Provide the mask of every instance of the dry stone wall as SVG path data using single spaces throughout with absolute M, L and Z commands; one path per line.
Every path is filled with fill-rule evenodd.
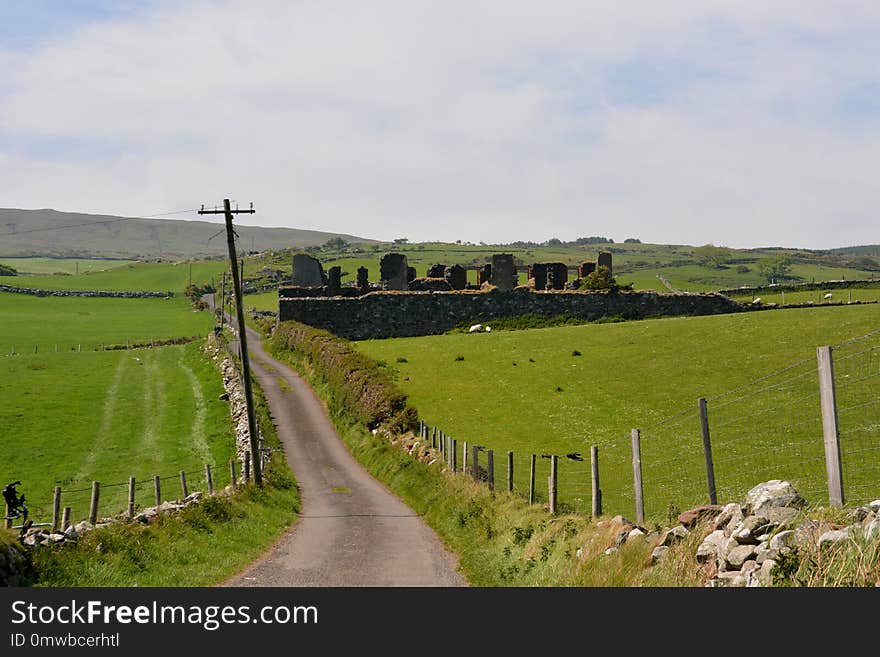
M 509 292 L 494 291 L 414 292 L 375 292 L 354 298 L 322 297 L 279 298 L 279 321 L 293 320 L 329 331 L 343 338 L 354 340 L 395 337 L 406 337 L 443 333 L 462 323 L 485 323 L 498 318 L 535 314 L 549 317 L 567 315 L 590 321 L 610 316 L 637 319 L 654 316 L 705 315 L 745 311 L 747 307 L 722 295 L 712 294 L 663 295 L 652 292 L 590 293 L 578 292 L 536 292 L 522 287 Z

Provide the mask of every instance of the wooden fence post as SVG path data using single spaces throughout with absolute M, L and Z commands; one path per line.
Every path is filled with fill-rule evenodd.
M 529 504 L 535 504 L 535 485 L 536 463 L 536 454 L 531 454 L 530 461 L 529 495 Z
M 593 445 L 590 450 L 591 456 L 591 480 L 592 502 L 592 517 L 596 518 L 602 515 L 602 495 L 600 486 L 599 473 L 598 446 Z
M 250 471 L 251 467 L 250 458 L 250 453 L 249 451 L 244 454 L 243 480 L 245 482 L 250 482 Z
M 488 486 L 490 491 L 494 491 L 494 451 L 490 448 L 487 452 L 487 480 Z
M 71 511 L 71 507 L 67 506 L 69 507 L 64 507 L 62 517 L 62 523 L 61 528 L 64 533 L 70 526 Z
M 478 447 L 475 445 L 473 445 L 471 455 L 473 477 L 474 481 L 479 481 L 478 463 Z
M 840 452 L 836 396 L 832 353 L 831 346 L 817 347 L 817 355 L 819 374 L 821 408 L 823 429 L 826 470 L 830 505 L 838 507 L 844 506 L 844 496 Z
M 55 486 L 53 493 L 53 504 L 52 527 L 51 529 L 52 533 L 56 533 L 59 527 L 61 518 L 60 517 L 61 510 L 60 506 L 61 498 L 61 487 Z
M 631 433 L 632 453 L 632 458 L 634 482 L 635 505 L 636 521 L 640 524 L 644 523 L 644 505 L 641 464 L 640 447 L 640 431 L 634 428 Z
M 161 503 L 161 485 L 160 478 L 158 475 L 154 475 L 154 485 L 156 504 L 157 508 Z
M 213 482 L 211 468 L 210 464 L 205 464 L 205 468 L 206 484 L 208 489 L 208 493 L 213 495 Z
M 453 473 L 457 471 L 458 467 L 458 449 L 457 440 L 453 438 L 452 442 L 451 457 L 451 468 Z
M 507 451 L 507 492 L 513 492 L 514 487 L 513 483 L 514 471 L 514 451 Z
M 236 467 L 236 463 L 234 459 L 230 459 L 229 463 L 230 471 L 230 482 L 233 489 L 237 487 Z
M 714 505 L 717 504 L 717 495 L 711 446 L 707 407 L 707 402 L 705 398 L 699 398 L 699 408 L 703 445 L 708 487 L 709 503 Z
M 98 481 L 93 481 L 91 495 L 89 517 L 90 524 L 95 525 L 97 522 L 98 507 L 99 503 L 100 489 L 100 485 Z
M 180 470 L 180 478 L 182 493 L 184 498 L 188 497 L 188 488 L 186 479 L 186 475 L 184 470 Z
M 557 499 L 558 495 L 557 491 L 558 475 L 558 455 L 551 455 L 550 460 L 550 473 L 548 489 L 549 493 L 549 509 L 551 515 L 555 515 L 557 511 Z
M 462 448 L 462 472 L 467 474 L 468 470 L 468 445 L 467 441 L 463 441 Z
M 131 518 L 134 516 L 135 508 L 135 488 L 136 480 L 134 476 L 129 477 L 128 492 L 128 517 Z

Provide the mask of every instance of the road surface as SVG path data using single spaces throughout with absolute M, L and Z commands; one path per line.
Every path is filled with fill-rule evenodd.
M 333 586 L 352 587 L 375 586 L 407 587 L 418 586 L 467 586 L 467 582 L 457 571 L 457 558 L 445 548 L 436 535 L 421 518 L 388 489 L 372 477 L 350 453 L 336 431 L 323 404 L 306 381 L 288 367 L 264 352 L 258 334 L 248 328 L 248 342 L 251 370 L 265 395 L 288 461 L 296 477 L 302 497 L 302 512 L 297 521 L 276 545 L 243 572 L 224 582 L 223 586 Z

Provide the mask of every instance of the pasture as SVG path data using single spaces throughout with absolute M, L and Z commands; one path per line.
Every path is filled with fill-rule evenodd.
M 579 452 L 589 460 L 590 445 L 599 445 L 605 511 L 632 514 L 631 428 L 641 428 L 647 510 L 657 516 L 671 503 L 680 507 L 706 501 L 706 488 L 697 399 L 708 397 L 719 494 L 723 501 L 740 498 L 751 486 L 770 478 L 791 478 L 801 485 L 810 502 L 823 502 L 824 468 L 815 347 L 838 344 L 878 329 L 880 305 L 783 310 L 703 317 L 664 319 L 479 334 L 459 334 L 358 342 L 357 349 L 395 369 L 398 382 L 426 422 L 461 440 L 495 449 L 496 481 L 503 481 L 505 451 L 512 450 L 518 456 L 517 489 L 525 489 L 527 454 Z M 837 380 L 858 383 L 841 389 L 841 433 L 849 436 L 844 446 L 844 479 L 853 498 L 863 495 L 875 499 L 878 468 L 862 468 L 866 454 L 878 449 L 878 376 L 880 372 L 880 345 L 876 336 L 838 350 Z M 589 464 L 561 459 L 560 498 L 573 509 L 589 508 Z M 538 496 L 546 495 L 548 460 L 538 457 Z
M 217 465 L 223 473 L 223 466 L 232 455 L 231 422 L 227 403 L 218 399 L 223 385 L 212 364 L 199 352 L 201 341 L 189 345 L 100 352 L 91 351 L 7 356 L 0 358 L 0 393 L 5 403 L 0 408 L 0 424 L 4 429 L 4 439 L 0 445 L 0 470 L 4 484 L 16 479 L 23 481 L 21 490 L 28 497 L 32 518 L 51 519 L 52 488 L 61 485 L 63 506 L 71 506 L 76 520 L 87 516 L 91 482 L 96 479 L 104 484 L 127 482 L 129 476 L 137 477 L 140 506 L 153 504 L 152 475 L 170 476 L 166 489 L 179 496 L 178 470 L 201 471 L 205 462 Z M 101 511 L 106 514 L 124 510 L 127 491 L 125 486 L 101 488 Z M 192 486 L 199 486 L 200 475 L 192 478 Z
M 10 293 L 0 293 L 0 356 L 15 353 L 33 353 L 36 345 L 37 353 L 60 351 L 100 349 L 102 345 L 144 342 L 208 334 L 214 324 L 210 312 L 195 312 L 187 299 L 182 297 L 133 299 L 81 297 L 40 297 Z
M 19 258 L 5 257 L 0 257 L 0 263 L 13 267 L 20 275 L 37 274 L 84 274 L 107 270 L 132 264 L 134 260 L 116 259 L 61 258 L 35 257 L 23 257 Z
M 783 293 L 778 291 L 763 291 L 759 294 L 731 295 L 732 299 L 745 303 L 750 303 L 758 296 L 763 304 L 774 303 L 781 306 L 783 305 L 811 303 L 817 305 L 833 303 L 860 302 L 872 302 L 880 300 L 880 283 L 875 287 L 856 288 L 848 289 L 787 291 Z M 832 294 L 830 298 L 824 298 L 828 293 Z

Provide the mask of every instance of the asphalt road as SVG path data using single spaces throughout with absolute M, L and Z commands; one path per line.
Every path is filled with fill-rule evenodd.
M 243 572 L 224 582 L 223 586 L 275 586 L 352 587 L 375 586 L 407 587 L 418 586 L 467 586 L 467 582 L 457 571 L 457 558 L 445 548 L 437 536 L 421 518 L 388 489 L 372 477 L 349 452 L 336 431 L 323 404 L 306 381 L 290 368 L 266 354 L 256 333 L 247 329 L 251 369 L 266 397 L 288 461 L 295 474 L 302 496 L 302 512 L 298 520 L 276 545 Z

